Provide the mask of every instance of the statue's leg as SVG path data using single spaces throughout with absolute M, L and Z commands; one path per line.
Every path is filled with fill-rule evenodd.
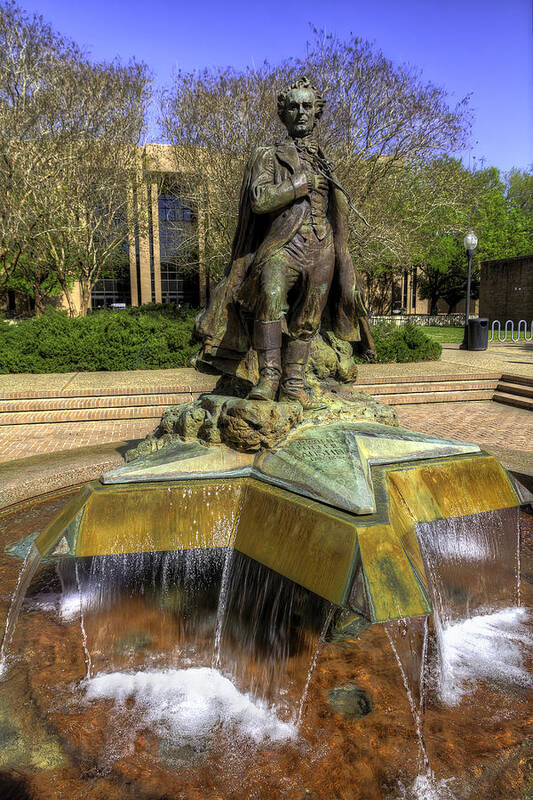
M 258 360 L 260 377 L 258 382 L 248 394 L 248 399 L 261 400 L 275 400 L 278 390 L 281 373 L 281 344 L 282 340 L 281 319 L 265 322 L 258 320 L 254 320 L 253 344 L 258 356 Z
M 305 373 L 310 351 L 310 340 L 296 339 L 287 336 L 283 354 L 283 374 L 280 395 L 280 400 L 299 401 L 304 408 L 312 407 L 314 404 L 305 389 Z
M 313 408 L 318 404 L 310 398 L 305 388 L 305 374 L 310 351 L 310 341 L 316 334 L 319 328 L 332 280 L 335 259 L 332 234 L 319 242 L 311 232 L 301 246 L 300 262 L 302 266 L 302 291 L 291 316 L 287 337 L 283 352 L 283 363 L 280 394 L 280 399 L 295 400 L 301 403 L 304 408 Z
M 281 252 L 273 257 L 262 266 L 259 284 L 259 293 L 256 303 L 256 318 L 254 322 L 253 345 L 257 353 L 260 377 L 258 382 L 248 394 L 248 399 L 263 400 L 275 400 L 277 395 L 281 373 L 282 320 L 287 308 L 287 294 L 289 286 L 287 279 L 286 260 Z

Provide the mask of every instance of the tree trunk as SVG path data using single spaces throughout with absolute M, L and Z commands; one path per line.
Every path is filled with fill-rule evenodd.
M 41 316 L 43 311 L 43 297 L 41 291 L 40 283 L 36 281 L 34 284 L 34 304 L 35 302 L 34 313 L 35 317 L 37 318 Z
M 64 276 L 64 270 L 58 266 L 56 269 L 56 273 L 68 307 L 68 316 L 73 317 L 77 316 L 77 311 L 70 289 L 66 280 Z
M 86 278 L 82 278 L 80 283 L 81 289 L 81 302 L 79 312 L 79 316 L 86 316 L 90 305 L 91 295 L 91 287 L 89 283 Z
M 66 282 L 62 283 L 62 287 L 68 307 L 68 313 L 69 317 L 73 317 L 77 316 L 77 310 L 68 284 Z

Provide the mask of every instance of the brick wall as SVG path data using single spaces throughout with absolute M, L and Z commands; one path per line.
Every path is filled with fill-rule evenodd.
M 517 322 L 521 319 L 528 321 L 533 320 L 533 255 L 495 260 L 481 262 L 480 303 L 480 316 L 488 317 L 490 321 L 497 319 L 503 322 L 510 320 Z

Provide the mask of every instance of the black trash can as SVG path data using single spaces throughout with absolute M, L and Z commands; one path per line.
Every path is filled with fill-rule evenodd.
M 470 318 L 468 321 L 468 350 L 477 351 L 486 350 L 488 346 L 488 318 Z

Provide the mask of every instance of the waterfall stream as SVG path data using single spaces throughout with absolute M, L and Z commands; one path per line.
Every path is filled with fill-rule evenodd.
M 83 595 L 80 582 L 79 575 L 78 563 L 75 563 L 75 570 L 76 580 L 79 596 L 80 627 L 82 636 L 82 643 L 87 669 L 87 678 L 91 680 L 92 674 L 92 661 L 87 642 L 87 635 L 85 625 L 83 602 Z
M 520 546 L 519 507 L 456 518 L 444 519 L 417 525 L 417 533 L 426 570 L 433 609 L 432 622 L 438 652 L 432 664 L 428 663 L 428 625 L 426 620 L 423 634 L 420 620 L 415 619 L 386 623 L 384 627 L 399 668 L 410 705 L 419 746 L 422 768 L 414 786 L 403 790 L 402 797 L 436 799 L 453 797 L 452 779 L 437 781 L 432 771 L 424 735 L 424 703 L 426 687 L 430 682 L 441 703 L 451 707 L 459 704 L 465 694 L 473 690 L 479 681 L 533 688 L 533 681 L 524 663 L 524 649 L 533 644 L 527 625 L 527 611 L 520 607 Z
M 17 582 L 12 597 L 6 620 L 4 635 L 0 649 L 0 677 L 6 671 L 10 650 L 22 605 L 24 601 L 29 586 L 41 562 L 42 558 L 37 548 L 32 544 L 25 557 L 18 576 Z
M 308 671 L 306 680 L 298 708 L 298 711 L 296 717 L 296 723 L 298 726 L 301 724 L 310 683 L 318 661 L 321 650 L 326 638 L 327 633 L 333 618 L 336 608 L 332 603 L 324 623 L 311 664 Z

